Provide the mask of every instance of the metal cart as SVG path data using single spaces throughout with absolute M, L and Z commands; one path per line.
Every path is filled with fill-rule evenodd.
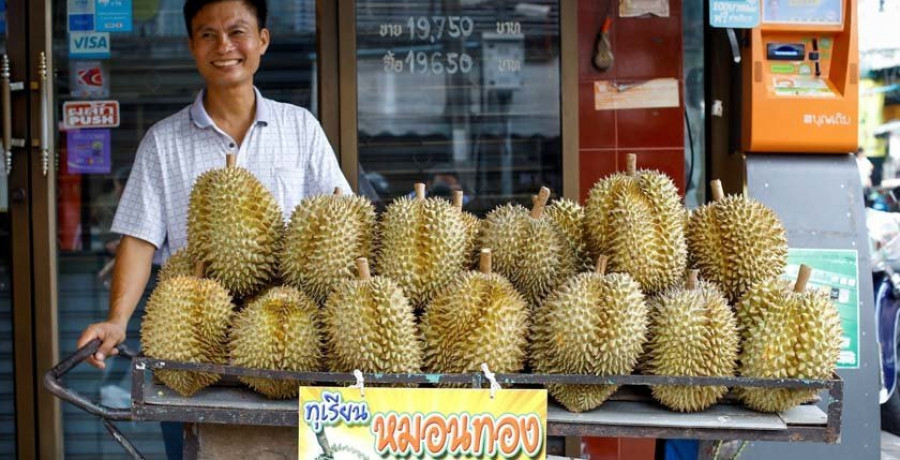
M 843 383 L 837 374 L 826 380 L 784 379 L 758 379 L 735 377 L 677 377 L 632 375 L 610 376 L 519 374 L 496 374 L 497 381 L 504 386 L 539 386 L 551 383 L 562 383 L 587 385 L 612 384 L 626 386 L 598 409 L 584 413 L 571 413 L 552 402 L 548 406 L 547 433 L 552 436 L 642 437 L 676 439 L 810 442 L 839 443 L 843 400 Z M 244 387 L 223 385 L 206 388 L 190 398 L 183 397 L 150 378 L 153 370 L 160 369 L 216 372 L 226 376 L 244 376 L 295 380 L 320 384 L 345 384 L 357 381 L 353 374 L 340 373 L 272 371 L 221 365 L 190 363 L 146 358 L 120 345 L 119 356 L 132 360 L 132 405 L 130 409 L 114 409 L 96 403 L 64 386 L 62 379 L 73 368 L 97 351 L 101 342 L 95 340 L 62 361 L 44 375 L 44 385 L 52 394 L 100 418 L 111 435 L 134 459 L 144 458 L 112 422 L 119 421 L 172 421 L 190 423 L 275 426 L 298 426 L 297 400 L 269 400 Z M 827 411 L 823 412 L 817 405 L 802 405 L 780 414 L 764 414 L 750 410 L 728 400 L 699 413 L 677 413 L 661 407 L 639 392 L 628 391 L 628 387 L 652 385 L 717 385 L 751 387 L 808 389 L 827 389 Z M 465 384 L 480 388 L 486 381 L 482 373 L 464 374 L 363 374 L 367 383 L 390 384 L 429 384 L 448 383 Z

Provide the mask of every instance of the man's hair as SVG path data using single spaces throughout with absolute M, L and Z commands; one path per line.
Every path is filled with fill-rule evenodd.
M 183 9 L 183 13 L 188 36 L 192 38 L 192 29 L 191 24 L 193 19 L 204 6 L 228 0 L 186 0 Z M 266 28 L 267 14 L 267 0 L 239 0 L 256 14 L 259 29 Z

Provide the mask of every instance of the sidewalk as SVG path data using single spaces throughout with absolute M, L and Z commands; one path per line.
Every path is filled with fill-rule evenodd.
M 897 436 L 885 431 L 881 431 L 881 460 L 900 460 L 900 437 Z

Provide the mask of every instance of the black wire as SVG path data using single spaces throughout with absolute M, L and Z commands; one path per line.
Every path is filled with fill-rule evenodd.
M 692 129 L 687 110 L 687 106 L 685 106 L 684 112 L 684 117 L 687 129 L 690 152 L 690 164 L 688 173 L 687 178 L 687 184 L 685 189 L 685 193 L 693 187 L 693 175 L 695 159 L 695 155 L 693 143 Z

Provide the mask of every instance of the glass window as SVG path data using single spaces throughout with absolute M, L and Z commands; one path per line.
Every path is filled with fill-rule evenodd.
M 16 452 L 15 409 L 13 348 L 13 329 L 11 275 L 12 268 L 11 247 L 11 224 L 8 206 L 8 184 L 5 161 L 0 153 L 0 452 L 14 456 Z M 7 54 L 6 37 L 7 22 L 5 1 L 0 0 L 0 56 Z
M 162 0 L 134 2 L 132 31 L 109 33 L 111 53 L 108 59 L 75 59 L 70 55 L 67 26 L 71 26 L 66 5 L 95 3 L 54 0 L 53 13 L 54 47 L 58 114 L 65 102 L 91 99 L 114 100 L 120 104 L 120 127 L 108 130 L 59 131 L 57 197 L 60 355 L 73 353 L 77 338 L 88 324 L 104 320 L 108 313 L 110 269 L 119 237 L 108 232 L 138 147 L 143 135 L 155 123 L 189 105 L 203 85 L 189 51 L 182 12 L 184 0 Z M 273 38 L 254 81 L 265 97 L 302 106 L 316 113 L 315 100 L 316 39 L 315 0 L 269 1 L 268 27 Z M 63 416 L 65 459 L 128 458 L 96 418 L 64 403 Z M 130 405 L 130 362 L 116 358 L 102 371 L 83 365 L 74 370 L 66 384 L 110 406 Z M 152 423 L 119 424 L 123 431 L 148 458 L 165 457 L 160 425 Z M 127 344 L 139 349 L 139 331 L 144 301 L 129 324 Z M 1 385 L 0 397 L 10 386 Z
M 482 215 L 502 202 L 517 201 L 530 206 L 532 196 L 544 184 L 557 193 L 562 193 L 561 153 L 559 1 L 537 0 L 525 3 L 515 0 L 358 0 L 356 9 L 358 64 L 358 139 L 360 191 L 382 206 L 397 197 L 412 193 L 414 182 L 425 181 L 430 194 L 449 195 L 452 190 L 462 189 L 466 194 L 465 209 Z

